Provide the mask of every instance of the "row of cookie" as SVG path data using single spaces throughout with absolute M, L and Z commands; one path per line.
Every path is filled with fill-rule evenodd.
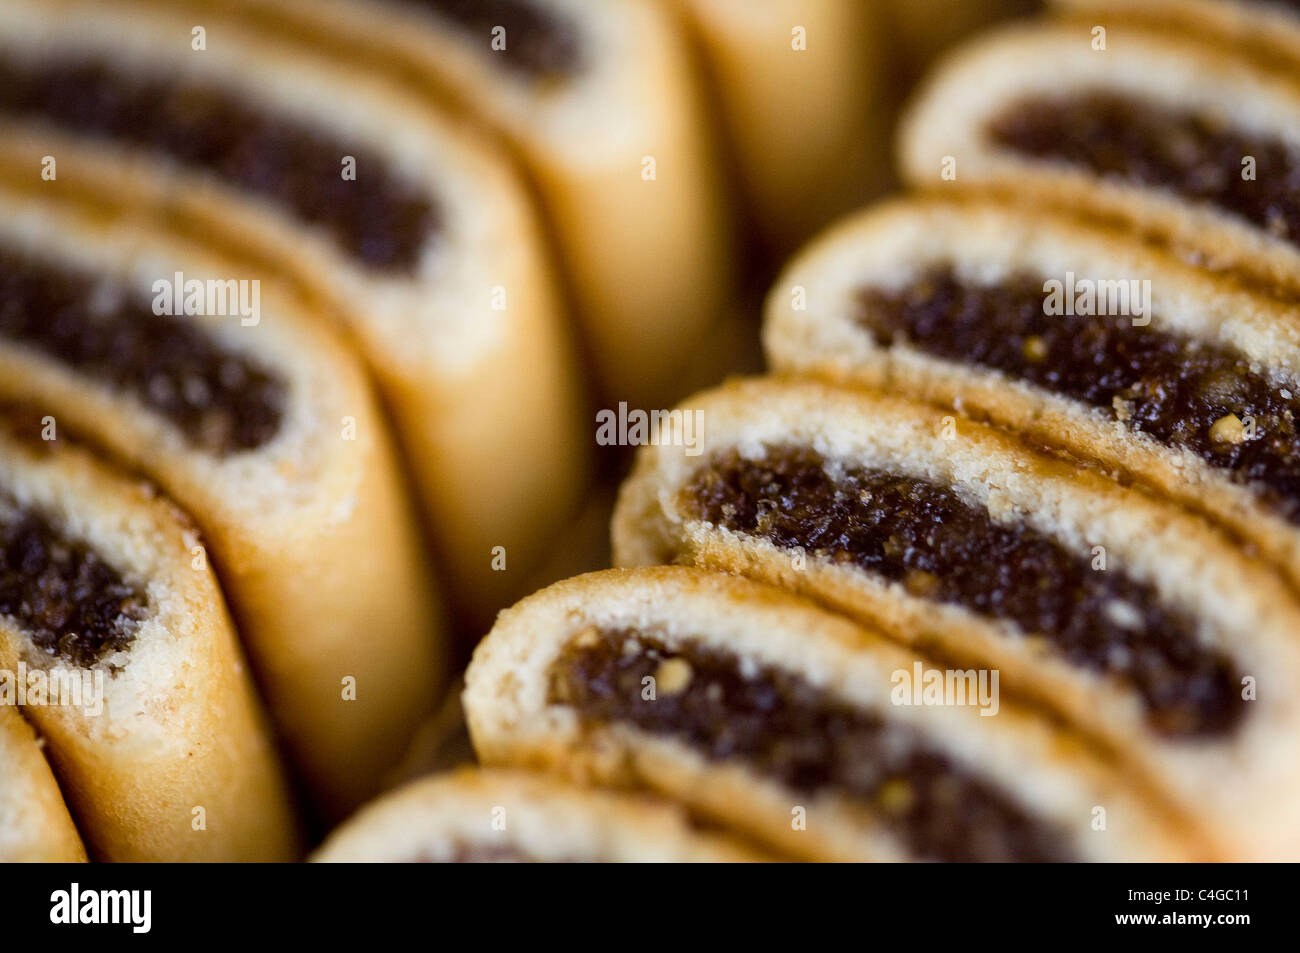
M 1180 829 L 1186 819 L 1111 762 L 1014 701 L 1001 698 L 986 720 L 975 706 L 929 707 L 898 704 L 898 675 L 930 663 L 880 633 L 777 587 L 689 566 L 603 571 L 556 584 L 509 609 L 479 649 L 467 677 L 464 705 L 476 750 L 483 763 L 538 771 L 502 785 L 500 768 L 416 782 L 368 807 L 332 835 L 316 858 L 331 861 L 625 860 L 993 860 L 1184 859 L 1211 855 L 1212 847 Z M 616 805 L 632 793 L 678 819 L 657 849 L 644 841 L 642 816 Z M 607 802 L 611 806 L 576 817 L 574 807 Z M 715 836 L 729 831 L 725 854 Z M 592 845 L 594 828 L 606 846 Z
M 0 13 L 0 165 L 3 399 L 21 401 L 56 434 L 73 433 L 160 486 L 193 515 L 222 584 L 278 730 L 301 778 L 327 816 L 343 813 L 375 790 L 419 716 L 435 701 L 450 652 L 383 417 L 351 350 L 364 356 L 427 514 L 459 611 L 484 620 L 513 592 L 525 592 L 550 538 L 577 505 L 587 473 L 580 394 L 541 228 L 507 156 L 439 98 L 477 99 L 462 110 L 508 133 L 533 169 L 594 324 L 613 321 L 605 304 L 616 295 L 620 322 L 638 323 L 640 293 L 655 301 L 653 332 L 690 354 L 695 332 L 681 323 L 711 311 L 690 269 L 713 263 L 722 226 L 707 202 L 708 159 L 672 22 L 651 5 L 516 4 L 477 13 L 462 4 L 424 13 L 337 3 L 328 29 L 299 30 L 292 4 L 8 3 Z M 5 625 L 6 656 L 96 668 L 102 660 L 58 657 L 72 618 L 35 633 L 17 612 Z M 863 30 L 845 28 L 847 6 L 826 2 L 812 29 L 840 44 L 812 72 L 852 59 Z M 674 173 L 649 202 L 619 198 L 637 178 L 642 139 Z M 384 42 L 407 50 L 417 81 L 390 82 L 374 64 Z M 110 832 L 89 838 L 100 856 L 146 857 L 141 823 L 129 844 Z M 482 13 L 506 18 L 514 56 L 489 58 Z M 676 358 L 644 362 L 646 340 L 620 324 L 592 337 L 636 342 L 638 368 L 675 369 Z M 672 272 L 688 308 L 672 310 L 644 275 Z M 34 582 L 17 563 L 6 582 L 20 608 Z M 605 354 L 605 374 L 618 387 L 640 388 Z M 572 125 L 591 111 L 622 123 L 595 122 L 577 137 Z M 575 61 L 554 63 L 549 54 L 578 45 Z M 234 834 L 227 857 L 244 855 L 244 837 Z M 342 336 L 320 326 L 325 316 L 338 316 Z M 844 108 L 857 109 L 866 92 L 846 94 Z M 705 292 L 726 295 L 711 269 Z M 812 80 L 785 87 L 802 96 Z
M 464 700 L 475 747 L 483 762 L 551 769 L 574 781 L 653 790 L 781 855 L 812 859 L 1287 859 L 1296 856 L 1297 708 L 1292 687 L 1300 657 L 1294 638 L 1300 608 L 1284 577 L 1246 555 L 1223 529 L 1145 493 L 920 402 L 810 382 L 751 381 L 685 402 L 709 421 L 708 456 L 693 460 L 666 433 L 625 488 L 615 523 L 615 559 L 626 567 L 676 561 L 699 567 L 611 571 L 555 585 L 505 614 L 474 656 Z M 370 859 L 403 859 L 352 825 L 337 837 Z M 931 672 L 957 676 L 965 694 L 917 702 Z M 995 672 L 1006 695 L 983 696 L 980 676 Z
M 458 121 L 365 78 L 364 71 L 216 26 L 199 50 L 191 46 L 190 13 L 118 5 L 12 3 L 0 10 L 3 218 L 0 270 L 7 305 L 0 320 L 0 386 L 61 434 L 74 433 L 160 486 L 194 517 L 202 534 L 204 571 L 217 571 L 285 748 L 318 809 L 337 817 L 374 792 L 443 686 L 451 653 L 416 518 L 379 403 L 354 352 L 367 357 L 447 566 L 456 571 L 459 606 L 472 614 L 491 611 L 503 579 L 526 578 L 547 537 L 576 503 L 585 475 L 578 392 L 550 269 L 529 200 L 505 157 Z M 143 824 L 130 842 L 88 833 L 96 855 L 108 857 L 250 856 L 243 832 L 231 830 L 227 847 L 151 855 Z M 40 664 L 59 664 L 16 617 L 4 626 L 7 648 Z M 496 546 L 507 552 L 512 572 L 489 571 Z M 281 856 L 292 832 L 267 842 L 265 856 Z M 491 289 L 507 288 L 509 307 L 493 311 Z M 188 821 L 158 817 L 158 828 L 177 831 Z M 178 744 L 194 738 L 189 724 L 177 726 Z M 356 177 L 340 176 L 340 162 L 353 161 Z M 337 313 L 347 337 L 329 327 Z
M 889 455 L 881 430 L 905 430 L 907 444 L 930 444 L 931 464 L 950 466 L 935 409 L 823 384 L 758 382 L 696 402 L 723 425 L 729 465 L 748 449 L 758 467 L 783 465 L 792 441 L 821 441 L 836 474 L 851 481 L 837 491 L 857 518 L 817 513 L 820 528 L 846 537 L 846 548 L 780 545 L 793 524 L 776 500 L 800 506 L 802 488 L 819 482 L 810 449 L 791 482 L 756 472 L 773 536 L 673 511 L 665 501 L 688 503 L 716 473 L 684 486 L 660 472 L 642 472 L 628 488 L 616 524 L 616 560 L 628 566 L 557 583 L 506 611 L 474 655 L 463 699 L 475 750 L 484 764 L 546 771 L 571 785 L 623 789 L 663 798 L 686 810 L 692 829 L 727 830 L 765 856 L 812 860 L 926 860 L 977 861 L 1258 859 L 1295 857 L 1296 709 L 1288 688 L 1300 662 L 1292 635 L 1300 610 L 1279 579 L 1270 580 L 1205 523 L 1099 477 L 1077 486 L 1068 469 L 996 432 L 965 423 L 960 461 L 1013 475 L 1014 493 L 999 481 L 970 480 L 1003 517 L 993 531 L 998 547 L 963 533 L 982 517 L 952 488 L 914 476 L 916 461 Z M 448 787 L 426 780 L 385 798 L 331 837 L 326 859 L 555 859 L 570 833 L 561 825 L 540 856 L 519 842 L 507 819 L 481 806 L 457 818 L 449 847 Z M 1112 541 L 1118 566 L 1091 575 L 1079 525 Z M 881 541 L 865 496 L 894 516 L 923 523 Z M 783 445 L 763 441 L 772 412 L 807 421 L 806 428 L 776 428 Z M 929 569 L 890 571 L 891 543 L 903 563 L 916 552 Z M 998 612 L 999 601 L 1021 611 L 1032 600 L 1043 609 L 1037 620 Z M 1258 672 L 1259 696 L 1238 695 L 1238 674 Z M 943 534 L 944 566 L 917 534 Z M 893 484 L 862 489 L 866 468 Z M 689 565 L 650 567 L 671 558 Z
M 1300 602 L 1284 568 L 1252 553 L 1224 526 L 1156 494 L 919 399 L 806 380 L 751 380 L 687 400 L 680 409 L 708 420 L 705 453 L 689 457 L 670 430 L 644 452 L 622 493 L 614 524 L 615 562 L 630 567 L 683 562 L 687 567 L 613 570 L 554 585 L 505 613 L 475 654 L 463 698 L 475 748 L 484 763 L 544 768 L 576 781 L 653 791 L 779 855 L 811 859 L 1292 859 L 1300 852 L 1295 792 L 1300 781 L 1300 708 L 1293 687 L 1300 674 Z M 374 859 L 402 859 L 350 827 L 338 836 Z
M 435 532 L 453 603 L 480 630 L 496 610 L 529 589 L 525 580 L 546 555 L 546 542 L 579 505 L 587 472 L 577 365 L 568 344 L 561 285 L 572 291 L 582 316 L 584 341 L 608 399 L 655 407 L 689 389 L 682 380 L 736 297 L 723 181 L 681 22 L 688 21 L 705 49 L 751 205 L 779 244 L 787 245 L 855 201 L 878 180 L 864 124 L 878 119 L 872 13 L 844 0 L 743 12 L 709 0 L 585 4 L 566 0 L 520 0 L 491 4 L 330 1 L 148 0 L 22 2 L 7 5 L 0 22 L 0 54 L 6 80 L 0 148 L 6 179 L 218 245 L 242 276 L 287 275 L 315 310 L 339 317 L 377 382 Z M 541 222 L 512 167 L 518 157 L 543 201 Z M 556 236 L 564 268 L 556 275 L 542 233 Z M 512 570 L 494 571 L 493 554 L 504 550 Z M 502 150 L 480 127 L 511 145 Z
M 449 651 L 412 525 L 429 525 L 456 610 L 477 625 L 531 585 L 558 530 L 578 507 L 588 472 L 580 387 L 542 227 L 509 156 L 473 127 L 493 125 L 518 147 L 544 195 L 609 385 L 630 395 L 652 383 L 629 379 L 611 349 L 634 347 L 636 366 L 675 380 L 681 355 L 698 352 L 694 325 L 730 287 L 716 267 L 722 231 L 702 125 L 674 21 L 652 4 L 516 3 L 478 12 L 463 4 L 422 12 L 399 4 L 335 4 L 326 24 L 304 29 L 294 4 L 76 2 L 6 4 L 0 15 L 0 175 L 5 211 L 0 267 L 11 304 L 1 325 L 7 393 L 98 444 L 156 482 L 197 516 L 289 752 L 319 805 L 337 815 L 373 791 L 416 717 L 437 693 Z M 834 0 L 818 6 L 813 36 L 834 37 L 835 54 L 804 61 L 813 75 L 853 58 L 864 29 L 848 29 L 847 5 Z M 389 419 L 427 520 L 411 520 L 383 420 Z M 645 142 L 671 174 L 645 190 L 638 171 Z M 484 18 L 502 18 L 515 45 L 495 51 Z M 650 276 L 668 273 L 689 307 L 672 307 Z M 382 416 L 344 345 L 360 354 L 384 404 Z M 340 679 L 359 682 L 358 704 L 341 705 Z M 742 17 L 751 32 L 734 50 L 753 50 L 764 25 Z M 215 306 L 228 320 L 187 320 L 187 311 Z M 157 280 L 176 280 L 161 304 L 177 321 L 158 315 Z M 794 97 L 819 86 L 808 77 L 782 86 Z M 800 144 L 837 156 L 842 150 L 802 135 Z M 318 326 L 337 316 L 343 342 Z M 855 111 L 868 96 L 862 91 L 840 97 Z M 771 138 L 755 116 L 751 140 Z M 400 47 L 403 80 L 388 68 Z
M 304 780 L 325 812 L 343 811 L 375 790 L 379 777 L 400 754 L 406 737 L 445 683 L 448 656 L 437 592 L 382 413 L 361 367 L 347 346 L 283 287 L 269 280 L 256 286 L 256 324 L 202 306 L 209 290 L 227 291 L 228 263 L 207 249 L 123 220 L 0 186 L 0 290 L 0 401 L 21 406 L 41 422 L 38 441 L 74 437 L 162 490 L 196 522 L 197 569 L 218 578 L 280 733 Z M 43 654 L 12 610 L 0 630 L 35 663 Z M 161 313 L 157 282 L 200 301 L 198 312 Z M 5 582 L 19 590 L 34 584 L 17 561 Z M 73 620 L 58 620 L 59 635 L 76 630 Z
M 955 194 L 903 200 L 862 213 L 818 241 L 789 267 L 769 298 L 764 344 L 774 369 L 827 381 L 749 380 L 685 401 L 678 410 L 707 420 L 705 445 L 688 444 L 679 418 L 643 451 L 614 516 L 615 563 L 628 567 L 677 562 L 698 568 L 601 573 L 552 587 L 504 614 L 468 672 L 465 709 L 482 760 L 547 768 L 577 780 L 655 790 L 781 854 L 818 859 L 1293 859 L 1300 854 L 1296 549 L 1295 419 L 1297 322 L 1293 239 L 1296 91 L 1258 59 L 1214 49 L 1181 31 L 1156 34 L 1117 14 L 1104 45 L 1080 22 L 1016 27 L 961 52 L 920 99 L 903 132 L 904 167 L 916 186 L 942 181 Z M 988 720 L 971 707 L 914 707 L 891 691 L 916 663 L 998 675 L 1008 697 Z M 759 579 L 764 588 L 707 570 Z

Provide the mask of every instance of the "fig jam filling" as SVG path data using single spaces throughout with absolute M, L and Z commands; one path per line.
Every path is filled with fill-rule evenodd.
M 55 658 L 86 668 L 129 646 L 147 613 L 148 601 L 143 590 L 125 581 L 119 572 L 82 541 L 69 539 L 39 512 L 19 508 L 11 498 L 0 496 L 0 614 L 21 629 L 38 649 Z
M 523 0 L 396 0 L 406 6 L 429 9 L 461 26 L 467 32 L 480 36 L 486 48 L 490 49 L 494 28 L 504 27 L 506 45 L 504 50 L 494 51 L 503 64 L 533 78 L 564 77 L 577 73 L 583 64 L 579 39 L 575 25 L 550 11 Z
M 1065 162 L 1109 179 L 1168 189 L 1185 199 L 1214 206 L 1292 244 L 1300 244 L 1300 151 L 1277 139 L 1230 128 L 1227 120 L 1137 101 L 1124 95 L 1101 90 L 1060 96 L 1031 96 L 1013 104 L 988 124 L 988 133 L 996 143 L 1026 156 Z M 1243 160 L 1247 155 L 1255 158 L 1255 179 L 1243 179 Z
M 286 390 L 281 378 L 245 356 L 225 350 L 190 317 L 154 316 L 151 301 L 132 298 L 122 288 L 99 283 L 92 277 L 41 261 L 19 252 L 0 248 L 0 338 L 33 350 L 107 386 L 128 393 L 175 425 L 192 445 L 212 454 L 223 455 L 256 448 L 271 440 L 279 430 Z
M 1128 427 L 1167 445 L 1190 450 L 1238 482 L 1250 485 L 1271 508 L 1293 523 L 1300 523 L 1300 442 L 1297 438 L 1297 420 L 1300 416 L 1300 385 L 1294 392 L 1270 382 L 1245 354 L 1227 344 L 1201 341 L 1149 325 L 1134 326 L 1129 316 L 1045 315 L 1043 280 L 1028 274 L 1012 274 L 996 285 L 967 282 L 948 265 L 931 268 L 897 292 L 868 287 L 857 292 L 857 322 L 882 346 L 903 344 L 948 361 L 986 367 L 1104 410 Z M 1255 436 L 1247 440 L 1242 423 L 1254 421 Z
M 996 787 L 966 771 L 930 746 L 913 730 L 839 701 L 798 675 L 689 641 L 674 650 L 647 633 L 622 629 L 591 630 L 567 645 L 548 671 L 550 703 L 570 706 L 590 724 L 628 723 L 645 732 L 675 738 L 710 760 L 741 761 L 755 772 L 805 796 L 838 795 L 878 812 L 916 859 L 952 861 L 1052 861 L 1073 859 L 1064 833 L 1030 816 Z M 656 677 L 655 699 L 645 700 L 643 678 Z
M 345 253 L 366 267 L 397 272 L 413 272 L 422 252 L 439 227 L 439 215 L 427 197 L 359 143 L 338 141 L 323 133 L 210 85 L 178 76 L 149 76 L 126 71 L 105 60 L 56 60 L 37 63 L 9 53 L 0 53 L 0 114 L 41 121 L 74 134 L 147 150 L 177 165 L 197 168 L 232 186 L 273 203 L 304 224 L 322 230 Z M 356 158 L 355 180 L 342 178 L 343 156 Z
M 1046 639 L 1055 652 L 1073 664 L 1124 681 L 1140 695 L 1152 728 L 1169 736 L 1204 736 L 1228 733 L 1242 716 L 1233 667 L 1225 656 L 1199 643 L 1195 620 L 1162 602 L 1153 588 L 1116 570 L 1093 570 L 1091 554 L 1079 555 L 1026 525 L 996 522 L 983 507 L 968 505 L 949 488 L 909 476 L 850 466 L 830 466 L 816 451 L 798 446 L 769 447 L 765 459 L 749 459 L 732 450 L 703 467 L 683 490 L 684 508 L 695 518 L 787 548 L 803 548 L 812 557 L 823 557 L 899 583 L 915 596 L 961 606 L 979 614 L 1014 623 L 1022 632 Z

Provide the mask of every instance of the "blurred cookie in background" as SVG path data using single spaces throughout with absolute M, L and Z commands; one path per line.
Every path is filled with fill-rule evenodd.
M 1048 0 L 1053 12 L 1086 26 L 1123 27 L 1130 24 L 1173 32 L 1191 32 L 1214 38 L 1218 42 L 1265 56 L 1294 61 L 1300 58 L 1300 6 L 1286 0 L 1139 0 Z
M 777 0 L 758 4 L 737 0 L 665 0 L 680 9 L 700 45 L 748 212 L 770 254 L 786 255 L 824 223 L 882 191 L 888 182 L 887 127 L 882 90 L 889 78 L 879 6 L 852 0 Z
M 261 33 L 397 79 L 432 103 L 453 106 L 493 130 L 514 148 L 531 178 L 557 245 L 598 388 L 603 394 L 646 407 L 678 397 L 675 374 L 734 297 L 733 234 L 727 222 L 726 202 L 704 98 L 685 38 L 673 16 L 656 0 L 592 3 L 581 0 L 495 0 L 491 2 L 384 0 L 136 0 L 125 7 L 168 5 L 217 23 L 232 16 Z
M 44 863 L 85 862 L 86 853 L 51 770 L 42 753 L 43 743 L 14 707 L 0 704 L 0 863 Z
M 303 297 L 313 318 L 342 325 L 378 387 L 459 614 L 484 627 L 497 609 L 525 592 L 521 580 L 546 558 L 549 539 L 574 515 L 590 475 L 590 457 L 581 432 L 583 389 L 557 276 L 531 196 L 505 151 L 463 118 L 452 117 L 372 71 L 298 45 L 258 36 L 232 21 L 212 21 L 195 51 L 190 17 L 175 5 L 39 4 L 14 0 L 0 10 L 0 179 L 38 195 L 109 209 L 151 231 L 172 232 L 220 249 L 239 273 L 285 279 Z M 45 154 L 58 162 L 54 178 L 41 175 L 36 159 Z M 492 557 L 499 548 L 510 571 L 497 571 Z

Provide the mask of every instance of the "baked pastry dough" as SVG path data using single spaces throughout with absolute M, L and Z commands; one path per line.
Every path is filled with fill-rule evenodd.
M 0 399 L 27 401 L 39 417 L 51 416 L 59 433 L 79 434 L 155 482 L 192 515 L 202 532 L 272 714 L 310 788 L 326 811 L 345 810 L 376 790 L 382 772 L 396 762 L 419 717 L 432 708 L 443 681 L 445 660 L 436 601 L 383 421 L 360 367 L 343 345 L 276 285 L 165 236 L 0 190 L 0 263 L 6 308 L 0 316 Z M 247 326 L 238 315 L 154 315 L 153 305 L 167 306 L 171 292 L 158 294 L 179 273 L 188 282 L 260 280 L 260 320 Z
M 1216 520 L 1278 565 L 1300 588 L 1300 457 L 1295 444 L 1300 409 L 1300 335 L 1293 308 L 1197 269 L 1126 234 L 1039 210 L 981 198 L 960 202 L 924 198 L 889 202 L 855 216 L 833 229 L 791 263 L 769 294 L 764 335 L 769 362 L 778 370 L 846 378 L 922 398 L 1020 432 L 1034 442 L 1143 482 Z
M 86 861 L 85 851 L 56 782 L 44 757 L 34 732 L 13 707 L 0 704 L 0 863 L 31 862 L 54 863 Z
M 736 578 L 679 567 L 599 572 L 558 583 L 506 611 L 475 653 L 463 695 L 474 748 L 485 763 L 546 766 L 575 778 L 656 790 L 684 802 L 691 810 L 792 856 L 815 860 L 1179 858 L 1197 850 L 1194 838 L 1175 835 L 1152 807 L 1155 803 L 1048 721 L 1033 719 L 1003 699 L 996 717 L 981 717 L 976 708 L 904 706 L 890 701 L 898 671 L 911 672 L 916 657 L 849 621 L 778 590 Z M 1098 805 L 1107 816 L 1105 833 L 1091 829 Z
M 0 69 L 9 70 L 0 103 L 0 177 L 12 184 L 116 209 L 154 227 L 200 238 L 256 274 L 287 276 L 319 314 L 341 317 L 377 380 L 422 498 L 454 599 L 473 627 L 486 627 L 497 610 L 526 591 L 524 581 L 546 556 L 549 540 L 577 510 L 588 469 L 578 381 L 553 274 L 530 200 L 506 156 L 458 121 L 358 68 L 216 21 L 209 23 L 205 50 L 191 49 L 192 16 L 179 10 L 114 8 L 114 4 L 17 0 L 0 8 Z M 41 157 L 56 159 L 57 179 L 42 180 Z
M 312 858 L 317 862 L 740 862 L 764 860 L 758 852 L 728 838 L 692 828 L 680 810 L 668 804 L 609 791 L 574 786 L 547 775 L 505 770 L 468 768 L 415 781 L 369 805 L 332 834 Z
M 214 24 L 221 13 L 235 12 L 260 33 L 329 52 L 337 61 L 352 62 L 376 74 L 399 77 L 421 96 L 451 101 L 504 136 L 517 150 L 535 183 L 560 249 L 596 374 L 608 399 L 648 408 L 679 398 L 682 373 L 733 303 L 734 265 L 723 190 L 714 161 L 715 147 L 687 46 L 671 17 L 656 0 L 592 3 L 587 0 L 503 0 L 496 2 L 385 0 L 201 0 L 186 7 Z
M 998 30 L 963 47 L 942 66 L 915 100 L 901 127 L 899 153 L 904 179 L 923 189 L 964 190 L 975 186 L 1000 190 L 1043 206 L 1068 207 L 1095 219 L 1111 219 L 1207 268 L 1234 272 L 1270 291 L 1300 289 L 1300 211 L 1292 182 L 1300 163 L 1300 92 L 1293 69 L 1234 54 L 1229 46 L 1127 26 L 1100 51 L 1086 25 L 1048 23 Z
M 47 752 L 90 849 L 97 859 L 119 861 L 287 861 L 297 855 L 297 830 L 278 756 L 213 573 L 194 568 L 198 534 L 190 520 L 146 483 L 124 479 L 67 442 L 42 440 L 51 432 L 39 424 L 24 431 L 4 423 L 0 430 L 0 667 L 8 675 L 6 704 L 17 703 L 45 740 Z M 63 806 L 56 792 L 40 781 L 31 805 Z M 10 738 L 21 737 L 10 727 L 0 732 Z
M 1287 0 L 1052 0 L 1051 5 L 1059 14 L 1089 25 L 1102 25 L 1112 32 L 1133 23 L 1151 28 L 1195 33 L 1237 50 L 1249 51 L 1267 58 L 1300 58 L 1300 18 L 1295 5 Z
M 768 247 L 787 254 L 818 228 L 883 189 L 889 177 L 886 151 L 878 147 L 887 133 L 881 84 L 888 75 L 877 10 L 856 0 L 772 0 L 759 4 L 736 0 L 666 0 L 680 7 L 699 37 L 749 209 Z
M 706 452 L 688 457 L 670 425 L 657 445 L 644 448 L 620 496 L 613 522 L 614 561 L 625 567 L 678 561 L 782 584 L 959 666 L 997 668 L 1004 688 L 1052 709 L 1178 801 L 1229 857 L 1300 857 L 1291 791 L 1297 783 L 1300 701 L 1286 686 L 1300 669 L 1300 605 L 1282 577 L 1241 552 L 1232 539 L 1198 517 L 933 405 L 811 382 L 742 381 L 683 403 L 707 422 Z

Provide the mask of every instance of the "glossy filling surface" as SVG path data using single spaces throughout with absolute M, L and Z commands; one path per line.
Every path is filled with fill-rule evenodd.
M 1022 155 L 1062 162 L 1115 181 L 1166 189 L 1189 201 L 1209 204 L 1292 244 L 1300 244 L 1300 151 L 1280 140 L 1231 128 L 1230 117 L 1212 117 L 1145 102 L 1112 91 L 1098 90 L 1060 95 L 1030 96 L 1012 104 L 988 124 L 987 132 L 994 142 Z M 1243 158 L 1255 158 L 1254 179 L 1243 176 Z
M 126 581 L 116 569 L 83 541 L 70 539 L 40 512 L 18 507 L 13 499 L 0 493 L 0 614 L 24 632 L 38 649 L 55 658 L 81 667 L 92 666 L 110 655 L 128 648 L 148 611 L 148 600 L 142 589 Z
M 952 362 L 989 368 L 1109 412 L 1118 421 L 1167 445 L 1190 450 L 1240 483 L 1251 485 L 1270 507 L 1293 523 L 1300 523 L 1300 440 L 1297 432 L 1300 392 L 1271 382 L 1248 356 L 1228 344 L 1203 341 L 1148 325 L 1134 326 L 1131 316 L 1045 314 L 1044 279 L 1027 274 L 1011 274 L 994 286 L 962 279 L 949 264 L 930 268 L 898 291 L 867 287 L 856 294 L 856 321 L 882 346 L 901 344 Z M 1253 438 L 1245 426 L 1253 422 Z
M 573 707 L 589 724 L 628 723 L 649 734 L 672 737 L 713 761 L 741 761 L 751 770 L 802 795 L 837 795 L 873 811 L 917 859 L 956 861 L 1040 861 L 1073 859 L 1064 833 L 1032 817 L 997 787 L 969 772 L 930 746 L 912 728 L 892 723 L 830 696 L 797 674 L 758 664 L 689 640 L 671 649 L 654 634 L 624 629 L 589 630 L 564 648 L 549 670 L 549 702 Z M 656 678 L 656 696 L 648 701 L 643 695 L 645 677 Z
M 1115 569 L 1093 570 L 1091 553 L 1078 554 L 1026 525 L 995 521 L 985 508 L 968 504 L 947 487 L 910 476 L 829 462 L 808 447 L 767 447 L 767 456 L 753 460 L 732 449 L 707 463 L 682 491 L 682 505 L 690 516 L 788 549 L 803 548 L 811 558 L 825 558 L 901 584 L 916 597 L 962 606 L 978 614 L 1013 623 L 1022 633 L 1045 639 L 1055 653 L 1079 667 L 1120 680 L 1134 689 L 1145 705 L 1147 719 L 1155 730 L 1175 737 L 1228 733 L 1243 715 L 1234 668 L 1224 655 L 1200 643 L 1194 618 L 1163 603 L 1154 589 Z
M 583 60 L 580 38 L 576 25 L 552 10 L 521 0 L 392 0 L 404 6 L 430 10 L 454 22 L 467 32 L 481 37 L 483 44 L 508 67 L 534 79 L 569 76 L 581 70 Z M 505 29 L 505 49 L 498 50 L 491 46 L 497 26 Z
M 304 225 L 323 231 L 340 250 L 366 268 L 411 273 L 439 227 L 439 215 L 430 199 L 359 142 L 341 142 L 293 117 L 268 113 L 268 108 L 196 79 L 174 75 L 144 75 L 104 60 L 78 59 L 31 61 L 0 49 L 0 114 L 47 123 L 76 135 L 143 149 L 175 164 L 204 171 L 224 183 L 273 204 Z M 343 156 L 355 158 L 355 179 L 343 178 Z
M 169 421 L 195 447 L 218 456 L 255 449 L 270 441 L 279 431 L 288 388 L 274 372 L 245 355 L 224 349 L 193 317 L 155 316 L 151 301 L 133 297 L 120 287 L 26 254 L 0 247 L 0 339 L 35 351 L 103 385 L 128 394 Z

